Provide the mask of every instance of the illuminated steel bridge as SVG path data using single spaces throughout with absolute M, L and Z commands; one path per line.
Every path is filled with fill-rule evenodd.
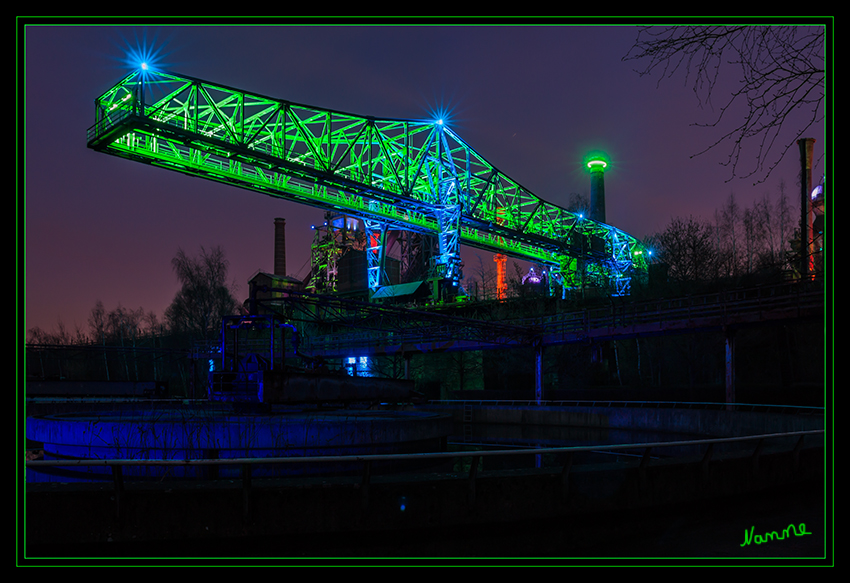
M 639 241 L 615 227 L 592 221 L 540 199 L 493 166 L 440 121 L 395 120 L 353 115 L 279 100 L 177 74 L 148 70 L 132 72 L 95 100 L 96 123 L 87 132 L 87 145 L 95 150 L 363 219 L 369 238 L 367 248 L 368 284 L 373 293 L 388 282 L 384 268 L 387 230 L 413 231 L 437 238 L 436 273 L 450 290 L 457 290 L 460 282 L 460 244 L 545 265 L 562 289 L 596 285 L 615 295 L 627 294 L 632 276 L 646 271 L 645 250 Z

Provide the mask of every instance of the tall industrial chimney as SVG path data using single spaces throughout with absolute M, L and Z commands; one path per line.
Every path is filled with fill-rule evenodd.
M 275 226 L 274 257 L 274 275 L 282 276 L 286 276 L 286 257 L 285 234 L 285 219 L 281 218 L 275 218 L 274 222 Z
M 801 174 L 800 178 L 801 188 L 801 261 L 800 266 L 801 276 L 804 280 L 809 278 L 814 272 L 813 222 L 811 198 L 812 186 L 812 162 L 815 139 L 811 138 L 804 138 L 797 141 L 800 150 L 801 162 Z
M 606 223 L 605 197 L 604 180 L 604 172 L 607 164 L 604 160 L 597 158 L 593 158 L 586 164 L 590 170 L 591 174 L 590 209 L 590 219 L 597 222 Z

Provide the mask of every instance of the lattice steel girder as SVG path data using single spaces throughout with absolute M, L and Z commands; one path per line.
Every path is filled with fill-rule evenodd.
M 495 168 L 447 127 L 428 121 L 376 119 L 278 100 L 181 75 L 156 71 L 132 73 L 95 100 L 96 119 L 87 136 L 89 147 L 103 152 L 326 209 L 339 210 L 358 217 L 378 221 L 392 229 L 403 229 L 441 236 L 441 261 L 451 270 L 459 243 L 553 266 L 561 265 L 563 256 L 580 257 L 591 262 L 611 262 L 619 240 L 626 239 L 632 269 L 645 269 L 640 242 L 611 226 L 590 221 L 539 198 Z M 576 244 L 576 235 L 595 236 L 606 242 L 605 249 Z M 458 220 L 444 209 L 457 205 Z
M 367 239 L 366 249 L 367 267 L 367 280 L 369 289 L 373 292 L 382 286 L 389 284 L 389 280 L 386 271 L 385 266 L 387 234 L 387 225 L 370 219 L 366 219 L 364 223 Z

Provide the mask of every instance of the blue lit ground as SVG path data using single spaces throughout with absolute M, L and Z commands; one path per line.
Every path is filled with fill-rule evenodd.
M 435 414 L 406 412 L 334 411 L 315 413 L 298 411 L 270 416 L 246 416 L 216 409 L 195 411 L 110 412 L 95 415 L 87 413 L 49 415 L 28 419 L 27 434 L 32 441 L 44 443 L 45 459 L 60 459 L 64 456 L 89 459 L 195 459 L 210 457 L 210 450 L 215 449 L 217 458 L 302 456 L 309 455 L 346 455 L 438 451 L 442 430 Z M 448 439 L 448 451 L 532 450 L 542 448 L 658 442 L 690 439 L 690 435 L 620 429 L 552 426 L 477 425 L 466 435 L 463 425 L 456 425 Z M 480 470 L 562 467 L 565 459 L 561 453 L 538 456 L 484 457 Z M 27 482 L 64 482 L 112 479 L 108 467 L 84 470 L 54 469 L 45 472 L 27 471 Z M 615 453 L 603 452 L 586 453 L 575 457 L 573 464 L 606 463 L 641 456 L 640 450 Z M 146 467 L 139 475 L 125 468 L 126 479 L 203 478 L 202 474 L 190 474 L 181 469 L 165 471 Z M 305 469 L 291 466 L 270 473 L 262 467 L 257 468 L 255 476 L 303 474 Z M 469 459 L 441 464 L 450 471 L 468 469 Z M 223 467 L 218 477 L 240 477 L 238 466 Z M 425 428 L 417 431 L 410 429 L 418 423 Z
M 336 533 L 160 543 L 98 543 L 85 546 L 85 556 L 288 557 L 285 562 L 311 557 L 426 557 L 427 561 L 441 564 L 462 563 L 521 563 L 528 557 L 544 557 L 531 562 L 562 561 L 564 557 L 574 557 L 591 562 L 600 557 L 638 557 L 638 563 L 671 557 L 704 557 L 708 565 L 728 558 L 734 562 L 754 557 L 785 561 L 789 557 L 803 557 L 798 563 L 821 557 L 831 536 L 831 514 L 824 513 L 823 482 L 814 481 L 751 494 L 743 494 L 649 509 L 601 513 L 591 516 L 574 516 L 558 520 L 515 521 L 508 524 L 423 528 L 415 530 L 371 533 Z M 476 427 L 468 433 L 461 424 L 450 438 L 452 449 L 467 451 L 527 447 L 661 441 L 690 437 L 685 435 L 603 429 L 488 427 Z M 778 530 L 804 522 L 812 535 L 741 547 L 745 530 L 755 527 L 757 533 Z M 79 556 L 83 549 L 49 545 L 30 549 L 30 556 Z M 537 456 L 530 455 L 515 462 L 519 468 L 537 467 Z M 482 470 L 497 469 L 495 458 L 484 457 Z M 459 473 L 468 471 L 468 459 L 449 469 Z M 549 456 L 540 456 L 543 465 L 563 463 Z
M 165 410 L 138 410 L 91 413 L 70 413 L 36 416 L 27 419 L 27 439 L 43 445 L 44 459 L 164 459 L 169 460 L 325 456 L 428 452 L 438 450 L 441 442 L 450 433 L 451 423 L 446 415 L 426 412 L 336 410 L 324 411 L 294 409 L 270 414 L 245 415 L 215 406 Z M 85 469 L 64 469 L 45 471 L 27 470 L 27 482 L 111 480 L 110 468 L 96 467 Z M 136 470 L 130 466 L 125 469 L 126 479 L 207 478 L 207 468 L 191 469 L 149 466 Z M 312 466 L 298 467 L 291 464 L 277 469 L 258 465 L 255 476 L 310 474 Z M 239 477 L 239 466 L 221 466 L 216 477 Z M 333 468 L 345 472 L 346 468 Z

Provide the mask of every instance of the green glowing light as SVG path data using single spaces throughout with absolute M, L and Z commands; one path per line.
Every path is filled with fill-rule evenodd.
M 592 172 L 606 169 L 610 162 L 610 158 L 604 153 L 599 150 L 588 153 L 584 158 L 584 163 L 588 169 Z

